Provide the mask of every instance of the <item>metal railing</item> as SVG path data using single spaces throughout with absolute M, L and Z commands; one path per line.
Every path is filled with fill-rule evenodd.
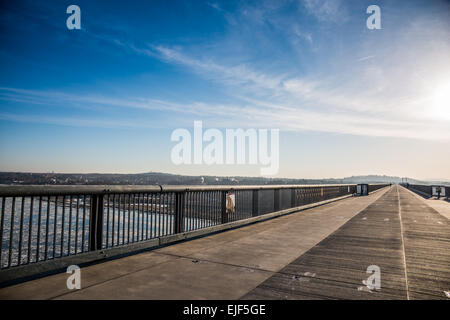
M 66 257 L 75 256 L 90 252 L 109 249 L 193 231 L 266 214 L 355 193 L 356 185 L 297 185 L 267 186 L 80 186 L 0 186 L 1 215 L 0 220 L 0 271 L 0 279 L 2 271 L 24 266 L 38 264 Z M 386 186 L 386 184 L 370 185 L 370 191 Z
M 425 185 L 407 184 L 403 183 L 401 185 L 409 189 L 418 191 L 426 194 L 430 196 L 432 195 L 432 186 L 430 185 Z
M 401 185 L 417 193 L 423 193 L 430 197 L 433 196 L 433 189 L 432 191 L 433 186 L 431 185 L 420 185 L 414 184 L 402 183 Z M 438 187 L 440 187 L 445 190 L 445 197 L 449 198 L 450 194 L 450 186 L 442 186 L 442 185 Z

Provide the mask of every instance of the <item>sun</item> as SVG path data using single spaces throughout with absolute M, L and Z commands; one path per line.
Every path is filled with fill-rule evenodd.
M 434 93 L 433 98 L 433 117 L 441 119 L 450 120 L 450 81 L 437 87 Z

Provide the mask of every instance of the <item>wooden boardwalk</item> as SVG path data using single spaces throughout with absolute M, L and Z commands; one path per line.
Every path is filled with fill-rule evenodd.
M 447 299 L 445 292 L 450 290 L 450 224 L 448 220 L 404 188 L 395 186 L 373 203 L 324 240 L 248 293 L 243 299 Z M 370 290 L 362 281 L 371 275 L 365 272 L 371 264 L 380 267 L 381 283 L 380 290 L 374 289 Z
M 228 231 L 138 254 L 89 266 L 82 268 L 82 290 L 67 290 L 66 283 L 68 274 L 62 273 L 18 284 L 0 289 L 0 299 L 348 299 L 447 299 L 445 292 L 450 290 L 450 222 L 421 198 L 400 186 L 391 186 L 365 197 L 352 197 L 329 204 Z M 366 271 L 368 267 L 374 265 L 380 268 L 381 289 L 370 289 L 362 282 L 370 276 Z

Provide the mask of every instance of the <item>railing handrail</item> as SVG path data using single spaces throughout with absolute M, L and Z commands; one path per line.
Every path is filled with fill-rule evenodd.
M 121 193 L 137 193 L 160 192 L 174 192 L 197 191 L 207 191 L 260 190 L 271 189 L 269 190 L 280 189 L 307 188 L 320 187 L 327 187 L 354 186 L 357 184 L 316 184 L 314 185 L 239 185 L 235 186 L 229 185 L 0 185 L 0 197 L 16 196 L 30 196 L 61 195 L 96 194 Z M 380 183 L 370 185 L 385 185 Z

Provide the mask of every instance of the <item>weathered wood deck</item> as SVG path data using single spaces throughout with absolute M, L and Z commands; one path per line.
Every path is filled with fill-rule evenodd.
M 378 191 L 366 197 L 355 197 L 248 226 L 169 246 L 160 249 L 82 268 L 82 290 L 71 291 L 66 288 L 67 274 L 63 273 L 0 289 L 0 299 L 446 299 L 445 291 L 450 291 L 450 223 L 448 219 L 429 206 L 426 202 L 402 187 L 395 186 Z M 381 273 L 381 290 L 370 290 L 361 282 L 369 277 L 365 270 L 371 265 L 379 265 Z
M 310 250 L 257 287 L 243 298 L 250 299 L 447 299 L 445 292 L 450 290 L 450 223 L 447 219 L 402 187 L 394 187 L 343 226 Z M 370 290 L 361 282 L 371 274 L 366 274 L 366 268 L 372 265 L 379 265 L 381 273 L 381 288 Z

